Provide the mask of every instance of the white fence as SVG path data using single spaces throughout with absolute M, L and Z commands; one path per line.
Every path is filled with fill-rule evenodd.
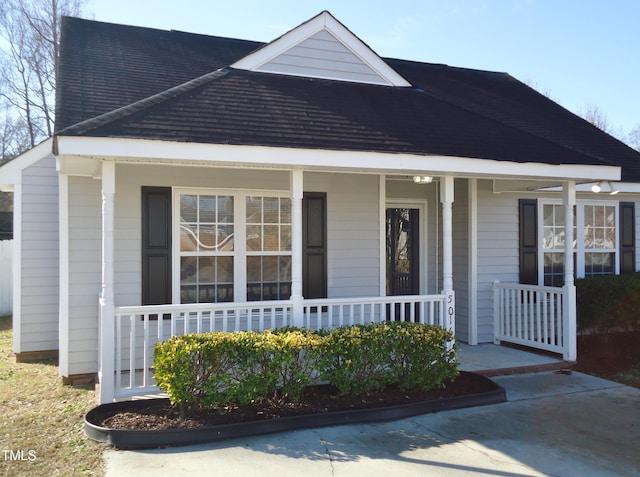
M 259 331 L 293 325 L 292 304 L 290 300 L 260 302 L 116 307 L 115 314 L 114 398 L 121 399 L 136 396 L 156 394 L 160 392 L 155 383 L 152 370 L 154 347 L 156 343 L 177 335 L 218 331 L 226 332 L 241 331 Z M 445 295 L 417 295 L 409 296 L 356 298 L 346 299 L 317 299 L 304 301 L 304 326 L 313 329 L 329 329 L 345 325 L 387 321 L 410 321 L 444 326 L 444 309 Z
M 13 291 L 13 240 L 2 240 L 0 243 L 0 316 L 11 315 L 13 311 L 13 305 L 12 301 Z
M 494 313 L 495 339 L 496 343 L 503 341 L 557 353 L 563 353 L 565 349 L 565 336 L 563 314 L 563 288 L 515 284 L 509 284 L 494 282 Z

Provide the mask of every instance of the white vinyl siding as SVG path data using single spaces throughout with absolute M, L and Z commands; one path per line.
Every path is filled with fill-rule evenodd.
M 257 71 L 269 72 L 309 77 L 313 77 L 387 85 L 387 81 L 382 78 L 368 65 L 328 31 L 322 30 L 257 68 Z
M 55 158 L 51 154 L 22 170 L 21 204 L 20 233 L 21 241 L 19 245 L 21 259 L 19 264 L 21 277 L 20 298 L 20 310 L 16 311 L 20 320 L 20 352 L 54 350 L 58 349 L 58 319 L 59 297 L 58 276 L 59 272 L 58 237 L 58 179 L 55 167 Z
M 96 372 L 98 361 L 98 298 L 101 288 L 101 181 L 92 179 L 77 177 L 69 177 L 68 184 L 69 228 L 68 232 L 69 246 L 69 329 L 68 333 L 69 365 L 68 373 L 72 375 Z
M 495 280 L 511 283 L 517 283 L 519 279 L 518 232 L 518 197 L 502 194 L 494 194 L 491 180 L 478 180 L 478 218 L 477 222 L 478 236 L 478 255 L 477 259 L 478 279 L 477 303 L 478 309 L 478 343 L 493 342 L 493 294 L 492 285 Z
M 311 192 L 327 192 L 327 240 L 328 298 L 379 296 L 379 248 L 378 175 L 365 176 L 350 174 L 304 173 L 304 190 Z

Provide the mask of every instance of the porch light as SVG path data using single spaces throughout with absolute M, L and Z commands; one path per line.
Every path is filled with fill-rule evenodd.
M 596 184 L 594 184 L 591 188 L 592 192 L 597 193 L 601 192 L 604 187 L 606 187 L 610 195 L 615 195 L 619 193 L 619 190 L 615 189 L 611 184 L 609 181 L 601 181 Z
M 421 176 L 415 175 L 417 176 L 413 176 L 413 179 L 414 183 L 419 184 L 424 184 L 431 183 L 433 179 L 433 177 L 429 176 Z

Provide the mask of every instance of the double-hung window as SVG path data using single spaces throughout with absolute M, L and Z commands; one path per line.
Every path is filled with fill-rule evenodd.
M 174 270 L 180 270 L 179 276 L 174 276 L 174 301 L 178 298 L 180 303 L 234 302 L 288 299 L 291 293 L 291 203 L 286 193 L 276 192 L 264 192 L 174 189 L 174 236 L 179 238 L 174 243 Z
M 578 278 L 600 275 L 619 273 L 618 248 L 618 203 L 590 202 L 579 201 L 574 210 L 574 268 Z M 551 286 L 561 286 L 564 280 L 565 224 L 565 208 L 560 202 L 540 201 L 538 216 L 543 218 L 539 230 L 541 247 L 539 251 L 539 282 Z

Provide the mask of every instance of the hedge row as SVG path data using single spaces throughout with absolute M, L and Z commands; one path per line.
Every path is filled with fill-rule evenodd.
M 212 333 L 177 336 L 155 345 L 154 373 L 157 384 L 183 412 L 192 408 L 217 408 L 229 404 L 247 404 L 263 399 L 280 399 L 291 402 L 301 401 L 305 386 L 319 382 L 327 382 L 336 386 L 341 394 L 353 397 L 394 385 L 404 389 L 427 390 L 443 386 L 446 379 L 455 377 L 458 373 L 454 350 L 447 346 L 453 335 L 440 327 L 406 322 L 394 322 L 381 324 L 359 325 L 318 332 L 293 328 L 285 328 L 260 332 Z
M 576 280 L 577 314 L 577 321 L 578 331 L 582 333 L 594 333 L 605 334 L 611 331 L 627 331 L 640 330 L 640 274 L 626 274 L 624 275 L 607 275 Z

